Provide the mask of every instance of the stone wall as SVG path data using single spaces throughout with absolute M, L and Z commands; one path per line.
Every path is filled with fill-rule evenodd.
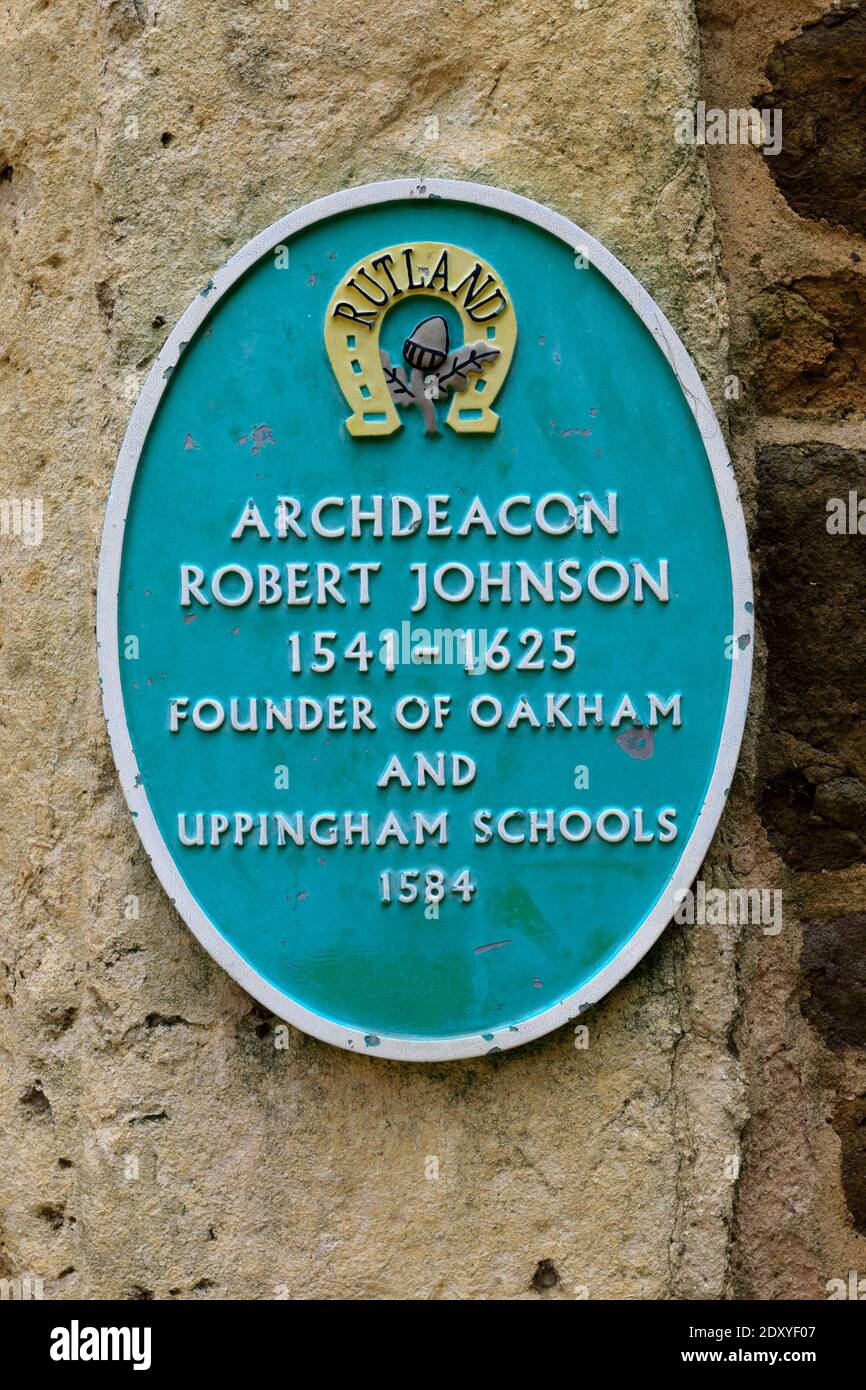
M 823 494 L 863 484 L 863 211 L 855 164 L 834 154 L 832 129 L 856 143 L 838 74 L 863 51 L 860 15 L 837 14 L 817 32 L 822 6 L 701 0 L 697 18 L 688 0 L 470 0 L 464 4 L 341 0 L 314 7 L 288 1 L 112 0 L 84 13 L 72 0 L 17 0 L 0 15 L 0 261 L 5 312 L 0 374 L 1 495 L 45 498 L 44 543 L 2 538 L 2 922 L 0 1277 L 37 1275 L 51 1298 L 503 1298 L 824 1296 L 826 1280 L 866 1263 L 864 1172 L 864 769 L 856 630 L 864 583 L 856 539 L 827 536 Z M 603 241 L 646 285 L 682 335 L 729 427 L 765 602 L 751 716 L 736 787 L 702 876 L 709 885 L 783 888 L 785 930 L 672 927 L 631 977 L 589 1015 L 590 1049 L 577 1051 L 569 1028 L 511 1054 L 423 1067 L 354 1057 L 292 1031 L 288 1050 L 274 1048 L 274 1022 L 204 955 L 154 879 L 120 794 L 99 706 L 93 626 L 99 528 L 119 442 L 135 395 L 166 333 L 215 267 L 277 216 L 339 186 L 422 173 L 491 182 L 550 204 Z M 742 107 L 772 91 L 798 138 L 776 168 L 755 149 L 677 145 L 673 113 L 699 98 Z M 812 184 L 798 177 L 797 151 L 813 164 Z M 810 136 L 807 110 L 828 87 Z
M 784 892 L 785 931 L 774 939 L 748 935 L 738 955 L 741 1004 L 735 1034 L 749 1119 L 742 1136 L 742 1168 L 737 1190 L 731 1259 L 733 1289 L 739 1297 L 823 1298 L 827 1280 L 866 1269 L 864 1185 L 866 946 L 866 746 L 862 716 L 866 687 L 863 646 L 866 557 L 862 535 L 830 534 L 827 505 L 831 500 L 866 495 L 863 364 L 866 321 L 863 200 L 866 13 L 856 4 L 774 4 L 700 0 L 703 90 L 708 105 L 781 108 L 784 149 L 775 157 L 735 148 L 706 149 L 722 249 L 721 265 L 730 316 L 732 369 L 743 377 L 741 400 L 731 416 L 733 453 L 742 481 L 756 499 L 753 541 L 765 667 L 757 734 L 751 841 L 745 873 Z

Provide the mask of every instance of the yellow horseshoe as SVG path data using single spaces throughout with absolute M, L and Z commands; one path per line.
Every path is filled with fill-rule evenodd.
M 329 302 L 324 326 L 325 347 L 340 389 L 353 413 L 345 422 L 352 437 L 388 436 L 403 424 L 387 388 L 379 346 L 382 324 L 391 308 L 406 297 L 425 296 L 451 305 L 459 313 L 466 343 L 482 339 L 500 351 L 473 389 L 453 394 L 446 422 L 456 433 L 494 433 L 500 418 L 491 407 L 507 376 L 516 344 L 517 325 L 513 306 L 500 277 L 489 263 L 464 248 L 440 242 L 411 242 L 387 247 L 357 262 L 342 279 Z

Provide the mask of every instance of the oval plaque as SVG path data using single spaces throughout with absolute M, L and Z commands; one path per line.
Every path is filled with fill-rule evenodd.
M 618 982 L 657 939 L 701 865 L 729 791 L 746 713 L 752 654 L 752 594 L 744 522 L 723 438 L 696 370 L 662 313 L 629 273 L 594 239 L 544 207 L 492 188 L 440 180 L 402 180 L 350 190 L 309 205 L 260 234 L 212 278 L 169 337 L 146 381 L 124 440 L 108 504 L 100 568 L 98 630 L 105 711 L 122 786 L 154 868 L 180 914 L 212 957 L 269 1010 L 319 1038 L 370 1055 L 421 1060 L 468 1056 L 510 1048 L 571 1020 Z

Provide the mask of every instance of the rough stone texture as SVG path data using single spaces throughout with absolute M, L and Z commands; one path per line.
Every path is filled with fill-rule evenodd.
M 866 913 L 856 913 L 824 923 L 803 923 L 803 945 L 801 953 L 801 966 L 809 991 L 803 1002 L 803 1014 L 819 1031 L 830 1046 L 837 1050 L 847 1047 L 866 1049 Z
M 805 217 L 825 219 L 866 234 L 866 14 L 857 7 L 844 9 L 837 8 L 790 40 L 774 47 L 765 69 L 773 87 L 763 104 L 784 109 L 784 150 L 770 161 L 772 174 L 794 210 Z
M 851 489 L 866 494 L 866 453 L 816 444 L 801 446 L 766 446 L 758 452 L 758 544 L 762 558 L 760 605 L 767 655 L 767 736 L 762 741 L 761 813 L 771 844 L 787 865 L 801 871 L 843 868 L 866 861 L 866 728 L 861 702 L 866 691 L 866 645 L 851 639 L 851 614 L 866 611 L 866 554 L 860 534 L 835 535 L 828 530 L 827 502 L 837 498 L 847 505 Z
M 861 382 L 864 239 L 853 228 L 853 210 L 862 198 L 862 178 L 845 180 L 862 150 L 862 131 L 851 137 L 845 127 L 863 72 L 840 84 L 839 39 L 862 31 L 862 6 L 845 1 L 834 9 L 852 12 L 844 25 L 821 25 L 825 41 L 813 42 L 826 7 L 821 0 L 756 0 L 697 0 L 702 46 L 702 95 L 711 107 L 783 106 L 783 152 L 776 160 L 744 147 L 709 148 L 707 154 L 730 317 L 730 371 L 740 379 L 740 399 L 732 414 L 732 451 L 748 494 L 750 469 L 760 503 L 753 552 L 759 580 L 760 659 L 766 662 L 766 690 L 759 691 L 755 822 L 749 875 L 783 892 L 785 930 L 775 938 L 748 931 L 738 952 L 740 1007 L 734 1031 L 750 1115 L 742 1136 L 743 1164 L 735 1202 L 731 1259 L 732 1287 L 739 1298 L 824 1298 L 829 1280 L 866 1267 L 862 1217 L 862 1097 L 866 1090 L 866 1059 L 849 1022 L 866 962 L 860 932 L 840 933 L 866 910 L 866 876 L 862 856 L 863 548 L 826 531 L 828 499 L 864 491 L 864 399 Z M 818 123 L 815 148 L 802 136 L 812 103 L 823 92 L 833 101 L 836 123 Z M 847 228 L 817 220 L 832 205 L 850 221 Z M 796 187 L 812 202 L 796 203 Z M 819 205 L 819 184 L 830 188 Z
M 569 1029 L 514 1054 L 468 1064 L 412 1067 L 350 1056 L 292 1032 L 286 1050 L 275 1047 L 274 1023 L 205 956 L 156 884 L 119 792 L 99 709 L 93 633 L 94 579 L 102 510 L 130 404 L 165 333 L 216 266 L 261 228 L 296 205 L 339 187 L 389 175 L 435 173 L 498 183 L 552 204 L 602 238 L 651 289 L 684 335 L 717 400 L 725 368 L 725 321 L 707 180 L 694 152 L 672 142 L 672 111 L 697 97 L 697 30 L 686 0 L 627 0 L 582 11 L 554 0 L 430 7 L 373 0 L 315 7 L 112 1 L 85 15 L 69 0 L 47 6 L 22 0 L 0 17 L 0 233 L 7 346 L 0 370 L 5 496 L 45 496 L 46 541 L 36 550 L 2 540 L 3 619 L 4 897 L 0 1188 L 2 1272 L 43 1276 L 50 1298 L 493 1297 L 526 1298 L 714 1296 L 726 1293 L 733 1186 L 729 1168 L 743 1118 L 736 1058 L 728 1044 L 736 1002 L 734 943 L 722 929 L 670 933 L 646 963 L 589 1018 L 590 1050 L 577 1051 Z M 732 809 L 707 875 L 728 882 L 730 846 L 746 839 Z M 440 140 L 425 140 L 425 117 L 438 115 Z M 439 1158 L 439 1180 L 424 1178 L 428 1156 Z
M 841 1101 L 834 1115 L 834 1125 L 841 1141 L 841 1175 L 847 1202 L 855 1227 L 862 1235 L 866 1235 L 866 1100 L 862 1096 Z
M 826 276 L 805 276 L 783 285 L 776 285 L 754 297 L 749 306 L 759 340 L 755 363 L 755 385 L 766 411 L 840 418 L 863 413 L 866 408 L 866 275 L 851 268 Z

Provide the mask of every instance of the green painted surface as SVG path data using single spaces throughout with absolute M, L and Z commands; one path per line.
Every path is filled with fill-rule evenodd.
M 731 673 L 724 646 L 732 625 L 729 561 L 720 509 L 703 445 L 677 381 L 637 316 L 598 271 L 575 269 L 572 251 L 537 228 L 495 212 L 439 201 L 384 205 L 320 223 L 291 240 L 289 268 L 278 270 L 269 254 L 217 303 L 170 378 L 139 463 L 126 530 L 120 587 L 119 634 L 139 637 L 140 659 L 120 663 L 130 735 L 157 823 L 190 891 L 227 940 L 260 974 L 312 1011 L 371 1032 L 437 1037 L 492 1030 L 538 1013 L 575 991 L 621 948 L 642 922 L 670 878 L 700 809 L 715 761 Z M 426 239 L 465 245 L 493 263 L 513 298 L 519 343 L 508 380 L 496 403 L 501 425 L 492 437 L 425 435 L 418 410 L 402 413 L 403 429 L 388 439 L 352 440 L 342 427 L 348 411 L 327 361 L 322 334 L 324 310 L 341 274 L 360 256 L 394 242 Z M 477 493 L 492 513 L 508 495 L 612 491 L 619 495 L 619 535 L 510 537 L 336 542 L 228 539 L 248 499 L 255 499 L 268 522 L 278 493 L 314 500 L 353 493 L 450 494 L 455 518 Z M 546 670 L 469 675 L 459 667 L 400 666 L 389 677 L 377 661 L 363 677 L 349 661 L 327 675 L 290 674 L 288 634 L 336 629 L 339 651 L 362 629 L 377 652 L 379 632 L 407 620 L 416 628 L 497 627 L 578 630 L 578 666 L 562 673 Z M 411 562 L 556 561 L 572 556 L 586 569 L 597 559 L 670 561 L 671 601 L 601 604 L 586 595 L 574 604 L 451 605 L 434 599 L 423 614 L 412 615 Z M 388 810 L 436 812 L 449 808 L 451 841 L 446 848 L 278 847 L 181 847 L 176 813 L 370 811 L 374 827 Z M 179 608 L 179 566 L 327 561 L 344 565 L 359 559 L 381 562 L 370 607 Z M 607 720 L 627 692 L 643 717 L 646 692 L 682 695 L 683 727 L 661 724 L 651 758 L 629 757 L 611 728 L 477 730 L 464 712 L 473 695 L 495 693 L 508 712 L 522 693 L 540 707 L 547 692 L 603 693 Z M 374 702 L 377 732 L 265 733 L 168 731 L 168 698 L 325 696 L 364 694 Z M 581 845 L 472 845 L 473 811 L 572 807 L 596 814 L 607 806 L 643 807 L 648 829 L 663 806 L 677 807 L 678 838 L 670 845 L 605 844 L 594 834 Z M 377 879 L 382 869 L 471 869 L 478 889 L 470 905 L 448 897 L 433 921 L 419 905 L 382 907 Z M 478 762 L 477 780 L 464 789 L 377 789 L 375 782 L 393 752 L 410 761 L 414 752 L 466 752 Z M 442 733 L 405 734 L 389 718 L 396 697 L 450 692 L 454 711 Z M 381 338 L 396 362 L 405 332 L 440 302 L 417 300 L 393 310 Z M 254 452 L 253 429 L 264 424 L 271 440 Z M 573 788 L 578 765 L 589 769 L 589 790 Z M 275 789 L 275 768 L 289 767 L 289 789 Z

